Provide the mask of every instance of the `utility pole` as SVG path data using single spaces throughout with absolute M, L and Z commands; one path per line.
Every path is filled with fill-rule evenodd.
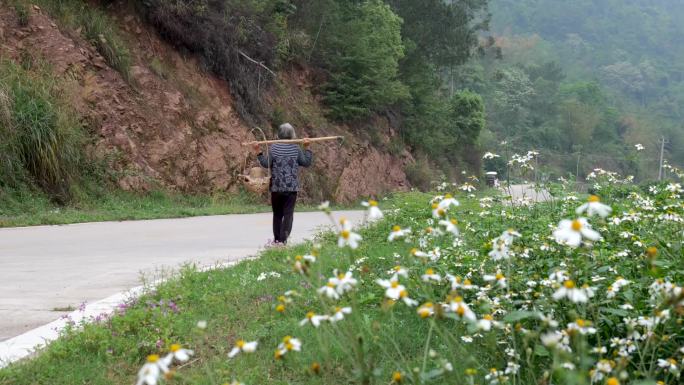
M 664 148 L 666 141 L 664 136 L 661 136 L 661 147 L 660 154 L 659 167 L 659 171 L 658 180 L 661 181 L 663 176 L 663 170 L 664 152 Z

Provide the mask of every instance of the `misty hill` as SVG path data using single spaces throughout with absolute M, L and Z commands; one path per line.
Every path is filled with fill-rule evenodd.
M 482 66 L 498 74 L 498 79 L 487 82 L 482 93 L 490 94 L 490 128 L 496 133 L 502 134 L 502 127 L 518 126 L 516 130 L 533 144 L 565 153 L 582 151 L 591 153 L 590 144 L 600 144 L 602 156 L 625 159 L 635 143 L 642 143 L 648 147 L 646 157 L 653 161 L 661 134 L 667 138 L 671 161 L 681 163 L 684 159 L 684 128 L 682 121 L 684 114 L 684 45 L 680 39 L 684 34 L 684 3 L 674 0 L 586 0 L 572 1 L 548 0 L 491 0 L 489 6 L 492 17 L 490 30 L 504 58 L 493 64 L 485 60 L 480 61 Z M 524 95 L 526 89 L 532 96 L 526 107 L 531 111 L 523 117 L 499 117 L 502 104 L 495 101 L 497 91 L 506 91 L 502 81 Z M 560 143 L 544 136 L 561 136 L 568 126 L 584 126 L 587 141 Z M 579 116 L 571 122 L 567 122 L 567 117 L 574 114 Z M 548 130 L 553 126 L 560 131 Z M 545 111 L 532 111 L 541 107 Z

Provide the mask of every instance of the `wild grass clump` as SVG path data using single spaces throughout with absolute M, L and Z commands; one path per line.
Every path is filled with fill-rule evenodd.
M 23 27 L 27 26 L 29 22 L 30 12 L 28 3 L 22 0 L 11 0 L 9 3 L 14 9 L 18 19 L 19 26 Z
M 84 37 L 96 48 L 107 64 L 119 72 L 126 80 L 130 80 L 130 67 L 132 63 L 132 57 L 127 45 L 121 34 L 117 29 L 113 20 L 107 16 L 103 10 L 82 0 L 36 0 L 35 2 L 47 11 L 52 16 L 68 27 L 75 29 L 81 28 Z M 20 3 L 26 0 L 15 0 Z
M 12 188 L 34 183 L 58 202 L 65 203 L 71 196 L 70 188 L 73 182 L 77 179 L 83 164 L 83 149 L 85 141 L 81 125 L 67 108 L 58 101 L 63 97 L 59 91 L 59 85 L 42 64 L 28 71 L 12 62 L 4 61 L 0 63 L 0 110 L 1 133 L 3 138 L 1 146 L 2 152 L 2 173 L 0 177 L 0 186 Z

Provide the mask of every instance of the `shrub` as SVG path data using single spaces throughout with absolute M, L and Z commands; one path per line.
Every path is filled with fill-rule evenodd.
M 337 15 L 338 19 L 333 21 L 326 40 L 326 47 L 324 53 L 326 64 L 330 71 L 330 76 L 324 87 L 324 99 L 330 110 L 330 117 L 339 120 L 352 120 L 367 117 L 371 112 L 388 106 L 408 97 L 408 90 L 397 78 L 400 59 L 405 55 L 401 35 L 401 19 L 386 5 L 379 1 L 366 1 L 359 4 L 342 4 Z
M 429 163 L 426 158 L 422 157 L 406 167 L 406 175 L 410 183 L 415 187 L 422 191 L 427 191 L 430 189 L 432 181 L 434 180 L 434 175 Z
M 246 57 L 271 68 L 275 65 L 277 38 L 265 28 L 271 25 L 265 20 L 278 13 L 267 1 L 231 2 L 178 0 L 173 2 L 162 0 L 147 0 L 142 3 L 141 11 L 164 38 L 178 47 L 199 55 L 207 68 L 229 83 L 231 91 L 236 100 L 236 106 L 239 113 L 249 121 L 262 113 L 261 94 L 272 84 L 273 78 L 264 68 Z

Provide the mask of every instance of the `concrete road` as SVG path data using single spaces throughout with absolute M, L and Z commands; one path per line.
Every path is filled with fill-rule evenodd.
M 110 222 L 0 229 L 0 342 L 54 320 L 85 301 L 92 302 L 141 284 L 141 276 L 158 279 L 160 272 L 176 269 L 183 263 L 195 262 L 202 267 L 232 261 L 253 255 L 271 238 L 271 213 L 265 214 L 233 215 L 122 222 Z M 316 231 L 330 225 L 328 218 L 320 212 L 296 213 L 291 241 L 297 242 L 309 237 Z M 355 223 L 362 221 L 363 211 L 335 212 L 337 218 L 343 216 Z

